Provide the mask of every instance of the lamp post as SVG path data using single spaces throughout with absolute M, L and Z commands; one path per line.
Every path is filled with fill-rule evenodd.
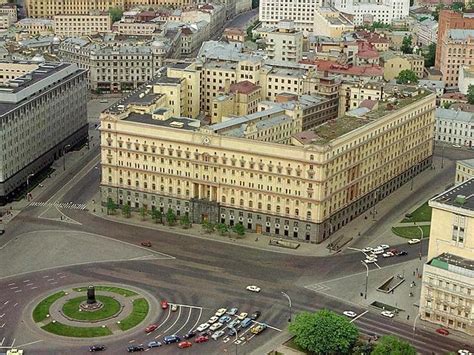
M 414 320 L 413 329 L 413 339 L 415 336 L 416 329 L 416 325 L 417 319 L 418 319 L 420 314 L 418 313 L 415 318 Z
M 282 295 L 287 298 L 289 305 L 289 317 L 288 322 L 291 322 L 292 314 L 292 304 L 291 299 L 288 294 L 282 291 L 281 290 Z
M 238 349 L 238 345 L 237 343 L 238 339 L 238 335 L 237 331 L 233 325 L 231 329 L 233 330 L 233 331 L 235 335 L 235 343 L 234 341 L 235 347 L 235 354 L 237 355 Z
M 366 274 L 365 290 L 365 294 L 364 299 L 367 299 L 368 285 L 368 281 L 369 269 L 367 264 L 362 261 L 360 262 L 365 266 L 367 271 Z
M 416 223 L 415 221 L 415 225 L 420 229 L 421 233 L 420 247 L 419 256 L 419 257 L 421 261 L 422 251 L 422 241 L 424 236 L 422 227 L 416 224 Z
M 28 175 L 26 181 L 27 189 L 27 193 L 28 191 L 29 185 L 29 181 L 30 177 L 32 177 L 35 175 L 32 173 Z
M 71 146 L 72 145 L 68 144 L 64 146 L 62 150 L 63 158 L 63 171 L 67 170 L 66 169 L 66 164 L 65 155 L 66 149 L 70 148 Z
M 442 158 L 441 163 L 441 167 L 443 170 L 444 164 L 444 152 L 445 146 L 442 142 L 442 151 L 441 158 Z
M 378 203 L 379 190 L 377 189 L 375 193 L 375 199 L 372 213 L 373 217 L 373 221 L 375 221 L 375 216 L 377 212 L 375 206 L 376 208 L 377 201 Z

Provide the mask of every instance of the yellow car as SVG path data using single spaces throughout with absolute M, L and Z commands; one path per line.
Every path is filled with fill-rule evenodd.
M 259 324 L 250 329 L 251 333 L 252 333 L 256 335 L 259 334 L 267 328 L 267 325 L 265 324 Z

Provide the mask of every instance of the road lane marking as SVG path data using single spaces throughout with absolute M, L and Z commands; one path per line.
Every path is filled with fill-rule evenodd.
M 164 321 L 157 327 L 157 330 L 166 323 L 166 322 L 169 318 L 171 314 L 171 310 L 172 309 L 168 308 L 168 314 Z M 156 336 L 155 339 L 157 339 L 163 334 L 160 334 Z
M 45 278 L 49 278 L 51 276 L 47 275 L 42 277 L 44 279 Z
M 197 309 L 203 309 L 203 307 L 196 306 L 183 304 L 170 303 L 170 305 L 174 305 L 173 304 L 180 307 L 194 308 Z
M 39 287 L 35 286 L 30 288 L 31 290 L 36 289 Z
M 23 282 L 25 283 L 30 282 L 29 278 L 28 280 L 24 280 Z
M 351 323 L 358 319 L 367 313 L 368 313 L 368 310 L 366 310 L 366 311 L 360 314 L 351 320 L 350 323 Z
M 189 331 L 191 331 L 195 329 L 196 329 L 197 326 L 201 318 L 202 314 L 202 309 L 201 307 L 200 312 L 198 318 L 195 324 L 194 325 Z
M 8 284 L 8 286 L 12 286 L 16 284 L 15 283 L 12 283 Z
M 5 313 L 4 313 L 0 315 L 0 318 L 4 318 L 2 317 L 5 316 Z
M 15 308 L 18 304 L 19 303 L 15 303 L 13 307 Z
M 182 309 L 182 307 L 180 307 L 178 313 L 178 315 L 174 323 L 167 329 L 162 333 L 167 333 L 169 330 L 173 328 L 173 327 L 178 321 L 179 320 Z
M 278 328 L 271 326 L 269 324 L 256 321 L 252 321 L 252 324 L 266 325 L 268 328 L 273 329 L 277 331 L 282 332 L 282 330 Z M 251 327 L 250 325 L 249 330 Z
M 11 343 L 11 348 L 13 348 L 16 340 L 16 338 L 14 338 L 12 344 Z
M 50 282 L 48 281 L 54 281 L 54 278 L 51 278 L 46 281 Z
M 5 338 L 4 336 L 1 342 L 0 341 L 0 346 L 3 346 L 4 340 L 5 342 Z
M 45 341 L 43 340 L 39 340 L 35 341 L 19 345 L 17 345 L 17 348 L 21 348 L 31 345 L 41 342 Z
M 7 324 L 5 323 L 3 323 L 1 327 L 0 325 L 0 328 L 5 328 L 3 327 Z
M 58 284 L 58 282 L 54 281 L 56 282 L 52 282 L 50 283 L 51 285 Z
M 135 342 L 135 340 L 130 340 L 129 343 L 131 343 Z
M 374 264 L 379 268 L 377 269 L 381 269 L 381 267 L 376 263 L 378 262 L 374 262 Z
M 8 300 L 4 302 L 4 305 L 7 305 L 9 302 L 9 300 Z
M 63 275 L 58 278 L 65 278 L 66 276 L 67 275 Z
M 188 317 L 186 320 L 186 321 L 181 328 L 180 328 L 176 331 L 175 332 L 175 333 L 179 333 L 186 325 L 188 323 L 191 316 L 192 310 L 193 309 L 189 308 L 189 312 Z
M 35 283 L 29 283 L 24 286 L 30 286 L 34 284 Z
M 16 293 L 21 292 L 22 292 L 21 288 L 20 290 L 13 291 Z
M 11 289 L 11 290 L 20 288 L 17 286 L 13 286 L 9 288 Z
M 347 249 L 356 251 L 363 252 L 363 250 L 361 249 L 356 248 L 352 247 L 348 247 Z

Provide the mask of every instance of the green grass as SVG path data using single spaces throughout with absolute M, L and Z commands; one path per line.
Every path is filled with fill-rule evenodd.
M 71 299 L 66 302 L 63 306 L 62 310 L 65 315 L 71 318 L 78 320 L 99 320 L 111 317 L 119 312 L 121 308 L 121 304 L 116 300 L 111 297 L 107 296 L 97 295 L 96 298 L 99 301 L 103 303 L 103 307 L 98 310 L 89 312 L 85 311 L 79 311 L 79 307 L 81 303 L 87 300 L 87 296 L 83 296 Z
M 129 297 L 139 295 L 135 292 L 130 290 L 117 287 L 105 286 L 95 286 L 95 290 L 98 291 L 103 291 L 116 293 L 121 295 L 125 297 Z M 79 288 L 73 288 L 74 291 L 81 292 L 85 292 L 87 291 L 87 287 L 81 287 Z
M 133 309 L 131 314 L 120 322 L 119 327 L 122 331 L 124 331 L 136 326 L 143 321 L 146 317 L 149 311 L 149 304 L 144 298 L 140 298 L 133 301 Z
M 414 238 L 421 239 L 421 232 L 419 228 L 414 226 L 410 226 L 408 227 L 392 227 L 392 232 L 398 236 L 405 238 L 410 239 Z M 421 226 L 421 227 L 423 231 L 423 238 L 425 238 L 429 237 L 430 231 L 430 226 Z
M 410 218 L 405 217 L 402 221 L 402 223 L 424 222 L 431 222 L 432 210 L 432 209 L 428 204 L 428 202 L 425 202 L 425 203 L 412 212 Z
M 62 324 L 63 323 L 55 322 L 56 323 L 51 322 L 41 328 L 44 330 L 57 335 L 72 337 L 85 338 L 98 337 L 105 336 L 113 334 L 108 327 L 75 327 Z
M 48 314 L 49 314 L 49 309 L 52 304 L 56 301 L 66 295 L 64 291 L 60 291 L 60 292 L 54 294 L 44 299 L 37 305 L 33 311 L 33 320 L 36 322 L 40 322 L 46 319 Z

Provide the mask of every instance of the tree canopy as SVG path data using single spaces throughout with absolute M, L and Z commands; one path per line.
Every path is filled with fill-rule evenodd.
M 294 341 L 299 346 L 305 350 L 317 353 L 326 354 L 350 354 L 353 346 L 357 340 L 359 335 L 357 327 L 348 321 L 348 319 L 333 312 L 328 310 L 321 310 L 315 313 L 303 312 L 298 314 L 293 322 L 289 325 L 289 330 L 291 334 L 295 335 Z
M 112 22 L 114 22 L 118 21 L 122 18 L 123 14 L 123 10 L 119 7 L 112 7 L 114 8 L 110 8 L 109 13 L 111 17 Z
M 405 36 L 402 41 L 402 43 L 400 49 L 403 53 L 408 54 L 412 54 L 413 52 L 412 39 L 413 41 L 412 35 L 408 35 L 410 36 Z
M 397 83 L 400 84 L 414 84 L 418 83 L 418 79 L 414 71 L 407 69 L 401 71 L 396 79 Z
M 425 51 L 423 55 L 424 55 L 425 63 L 425 67 L 429 68 L 433 66 L 434 66 L 435 62 L 436 50 L 436 45 L 435 43 L 431 43 L 428 47 L 427 51 Z
M 471 83 L 468 87 L 467 96 L 467 100 L 469 104 L 474 104 L 474 85 L 472 84 Z
M 390 335 L 391 336 L 382 336 L 377 342 L 371 354 L 372 355 L 415 355 L 418 353 L 413 346 L 409 343 L 398 338 L 394 336 Z

